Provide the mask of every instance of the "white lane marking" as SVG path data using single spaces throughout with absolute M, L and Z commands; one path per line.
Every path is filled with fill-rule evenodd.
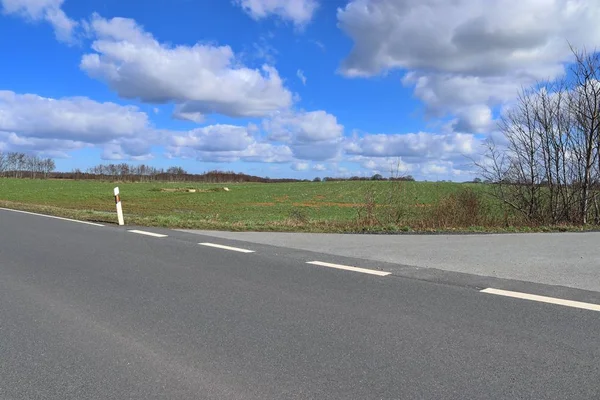
M 222 249 L 239 252 L 244 253 L 253 253 L 256 251 L 233 247 L 222 245 L 211 243 L 199 243 L 199 245 L 217 248 Z
M 600 311 L 600 305 L 596 304 L 574 301 L 550 297 L 529 294 L 525 293 L 502 290 L 490 288 L 485 288 L 479 292 L 497 295 L 521 299 L 534 301 L 570 307 L 595 311 Z
M 54 219 L 66 221 L 95 226 L 104 227 L 104 225 L 102 224 L 95 223 L 84 221 L 77 220 L 66 218 L 54 216 L 43 214 L 36 213 L 25 211 L 11 209 L 5 208 L 0 207 L 0 210 L 8 211 L 17 213 L 21 213 L 31 215 L 37 216 Z
M 379 271 L 355 267 L 342 265 L 323 262 L 317 261 L 307 262 L 309 264 L 321 266 L 338 269 L 351 271 L 369 274 L 380 276 L 386 276 L 392 274 L 389 272 Z
M 168 235 L 161 234 L 150 232 L 138 230 L 128 230 L 128 232 L 134 233 L 142 235 L 150 236 L 160 238 L 168 237 Z

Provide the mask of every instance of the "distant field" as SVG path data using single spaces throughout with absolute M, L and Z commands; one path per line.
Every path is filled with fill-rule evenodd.
M 0 206 L 87 220 L 116 223 L 113 188 L 119 185 L 127 224 L 180 228 L 231 230 L 333 232 L 438 230 L 460 229 L 467 230 L 490 230 L 501 228 L 501 209 L 486 193 L 486 185 L 449 183 L 366 181 L 303 183 L 198 184 L 190 183 L 117 183 L 93 181 L 11 179 L 0 179 Z M 479 197 L 479 210 L 458 211 L 464 214 L 477 212 L 483 215 L 483 219 L 472 220 L 468 214 L 458 219 L 445 215 L 453 203 L 448 203 L 447 198 L 468 188 Z M 229 192 L 220 190 L 225 186 L 229 188 Z M 197 190 L 191 194 L 187 189 Z

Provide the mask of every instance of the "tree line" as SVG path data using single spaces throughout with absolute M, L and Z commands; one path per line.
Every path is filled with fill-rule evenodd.
M 553 81 L 541 82 L 529 88 L 522 89 L 515 105 L 501 117 L 499 128 L 504 137 L 505 144 L 487 140 L 484 160 L 476 162 L 484 179 L 493 182 L 494 193 L 506 207 L 534 224 L 575 224 L 600 223 L 600 55 L 596 52 L 578 51 L 571 48 L 575 61 L 566 76 Z
M 314 178 L 313 182 L 334 182 L 357 181 L 411 181 L 409 182 L 416 181 L 414 177 L 410 175 L 404 176 L 394 176 L 387 178 L 379 174 L 375 174 L 374 176 L 368 177 L 353 176 L 344 178 L 336 177 L 326 177 L 322 178 L 318 177 Z
M 50 158 L 42 158 L 34 155 L 18 152 L 0 152 L 0 176 L 8 176 L 18 178 L 48 178 L 49 176 L 56 168 L 54 160 Z
M 68 172 L 55 172 L 55 162 L 50 158 L 43 158 L 33 155 L 14 152 L 4 153 L 0 152 L 0 176 L 20 178 L 42 178 L 88 180 L 115 180 L 133 182 L 166 181 L 175 182 L 235 183 L 253 182 L 260 183 L 309 182 L 309 179 L 295 179 L 262 177 L 228 171 L 213 170 L 200 174 L 194 174 L 190 173 L 180 166 L 172 166 L 165 169 L 143 164 L 113 163 L 101 164 L 88 168 L 84 171 L 78 168 Z M 333 177 L 315 178 L 312 182 L 370 181 L 414 181 L 413 176 L 393 176 L 389 178 L 384 177 L 380 174 L 376 174 L 371 177 L 361 177 L 355 176 L 343 178 Z
M 113 180 L 133 182 L 165 181 L 168 182 L 192 182 L 215 183 L 240 183 L 249 182 L 266 183 L 289 182 L 297 182 L 300 180 L 292 179 L 274 179 L 266 178 L 230 171 L 224 171 L 214 170 L 199 174 L 190 173 L 180 166 L 172 166 L 165 169 L 143 164 L 136 165 L 124 163 L 101 164 L 88 168 L 85 172 L 75 168 L 72 172 L 56 173 L 52 176 L 57 179 L 64 179 Z

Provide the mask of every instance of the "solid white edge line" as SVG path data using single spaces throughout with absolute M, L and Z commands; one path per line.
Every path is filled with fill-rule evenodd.
M 164 238 L 169 236 L 167 235 L 150 232 L 138 230 L 128 230 L 128 232 L 134 233 L 142 235 L 150 236 L 160 238 Z
M 19 210 L 4 208 L 0 207 L 0 210 L 26 214 L 31 215 L 54 219 L 66 221 L 95 226 L 103 227 L 106 225 L 101 224 L 84 221 L 77 220 L 66 218 L 42 214 Z
M 321 266 L 338 269 L 351 271 L 380 276 L 386 276 L 392 274 L 389 272 L 373 270 L 355 267 L 348 266 L 317 261 L 312 261 L 306 263 L 309 264 Z
M 482 293 L 491 294 L 521 299 L 534 301 L 558 305 L 600 312 L 600 305 L 596 304 L 575 301 L 543 296 L 535 295 L 519 292 L 509 291 L 491 288 L 487 288 L 480 291 Z
M 197 243 L 200 245 L 204 246 L 217 248 L 227 250 L 243 253 L 253 253 L 256 251 L 233 247 L 222 245 L 211 243 Z

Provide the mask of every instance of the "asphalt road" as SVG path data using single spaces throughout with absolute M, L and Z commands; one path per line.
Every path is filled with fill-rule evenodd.
M 393 276 L 380 276 L 305 264 L 309 261 L 339 262 L 329 255 L 246 244 L 247 253 L 197 245 L 202 242 L 237 246 L 228 240 L 152 229 L 169 237 L 144 236 L 116 227 L 103 227 L 0 211 L 0 399 L 479 399 L 600 399 L 600 312 L 485 294 L 471 287 Z
M 189 231 L 226 239 L 290 247 L 301 250 L 308 250 L 390 263 L 508 279 L 512 279 L 600 292 L 600 253 L 597 248 L 600 241 L 600 232 L 568 233 L 488 234 L 424 234 L 376 235 L 326 234 L 258 232 Z

